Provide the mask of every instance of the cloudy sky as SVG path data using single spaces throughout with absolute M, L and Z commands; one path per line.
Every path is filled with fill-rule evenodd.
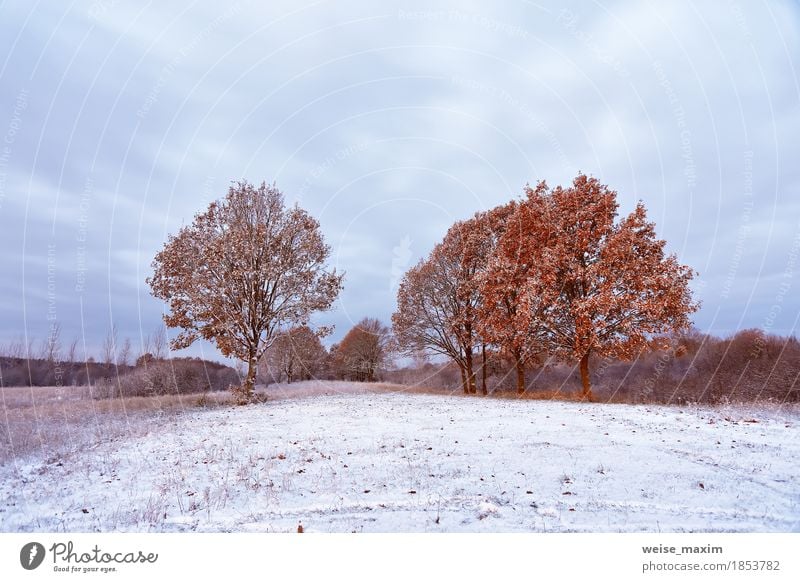
M 699 329 L 723 335 L 750 326 L 784 334 L 797 333 L 800 298 L 800 8 L 793 2 L 584 2 L 543 4 L 519 0 L 500 2 L 375 2 L 357 1 L 189 3 L 115 1 L 36 2 L 5 0 L 0 11 L 0 344 L 22 337 L 43 339 L 52 320 L 61 323 L 64 338 L 81 337 L 92 355 L 112 324 L 135 343 L 157 326 L 164 305 L 150 297 L 145 281 L 153 257 L 170 234 L 225 192 L 232 180 L 276 182 L 289 202 L 297 202 L 320 220 L 337 268 L 347 272 L 345 289 L 334 310 L 316 320 L 337 325 L 334 341 L 364 316 L 391 317 L 398 279 L 441 238 L 452 222 L 519 196 L 526 182 L 568 183 L 580 169 L 617 189 L 623 213 L 641 199 L 672 251 L 701 274 L 693 287 L 704 305 L 694 320 Z M 218 357 L 207 345 L 190 351 Z

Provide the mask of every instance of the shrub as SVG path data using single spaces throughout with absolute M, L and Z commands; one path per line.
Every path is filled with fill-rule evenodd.
M 169 360 L 152 360 L 148 363 L 137 367 L 130 372 L 111 379 L 104 380 L 97 383 L 93 392 L 97 398 L 151 396 L 203 393 L 227 389 L 229 385 L 239 383 L 238 375 L 232 368 L 216 363 L 197 359 L 183 358 L 177 358 Z

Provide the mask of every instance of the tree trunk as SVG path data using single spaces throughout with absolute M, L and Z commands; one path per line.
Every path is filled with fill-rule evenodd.
M 241 397 L 242 403 L 248 402 L 252 399 L 254 388 L 257 365 L 254 353 L 248 360 L 248 369 L 246 378 L 242 387 L 242 393 Z
M 473 355 L 471 347 L 465 352 L 466 366 L 466 372 L 467 376 L 469 393 L 472 394 L 477 394 L 477 385 L 476 378 L 474 370 L 473 361 Z
M 580 370 L 582 385 L 582 399 L 590 401 L 593 401 L 593 394 L 591 388 L 589 373 L 589 351 L 583 355 L 580 361 Z
M 461 381 L 463 390 L 465 394 L 469 394 L 469 388 L 466 371 L 465 367 L 463 363 L 460 362 L 458 363 L 461 376 Z
M 482 367 L 481 371 L 482 377 L 482 391 L 483 395 L 488 395 L 487 382 L 487 365 L 486 348 L 485 344 L 482 344 Z
M 519 352 L 515 352 L 515 362 L 517 381 L 517 394 L 519 395 L 524 394 L 526 389 L 525 380 L 525 368 L 522 356 Z

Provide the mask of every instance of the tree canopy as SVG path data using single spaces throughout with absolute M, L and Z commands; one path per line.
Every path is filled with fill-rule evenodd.
M 167 326 L 182 330 L 171 342 L 174 349 L 186 348 L 199 338 L 214 341 L 223 355 L 247 362 L 248 370 L 242 389 L 244 400 L 252 396 L 257 363 L 281 329 L 307 324 L 312 313 L 329 309 L 342 287 L 342 275 L 326 268 L 331 249 L 324 242 L 319 223 L 305 211 L 296 206 L 286 209 L 282 193 L 275 187 L 238 182 L 231 186 L 225 199 L 211 203 L 206 211 L 195 216 L 194 221 L 171 236 L 153 261 L 154 273 L 148 280 L 154 296 L 167 302 L 170 311 L 164 317 Z
M 629 215 L 617 221 L 617 194 L 594 178 L 579 174 L 570 187 L 549 188 L 545 182 L 526 188 L 524 199 L 477 214 L 472 219 L 454 224 L 428 257 L 407 273 L 400 286 L 393 323 L 399 343 L 408 351 L 429 351 L 446 355 L 459 364 L 466 392 L 476 392 L 471 354 L 477 342 L 497 346 L 516 366 L 518 391 L 525 391 L 524 367 L 546 356 L 579 363 L 584 398 L 592 399 L 589 365 L 590 354 L 629 359 L 650 346 L 660 334 L 690 329 L 690 314 L 698 309 L 688 285 L 696 273 L 665 252 L 665 241 L 658 239 L 641 201 Z

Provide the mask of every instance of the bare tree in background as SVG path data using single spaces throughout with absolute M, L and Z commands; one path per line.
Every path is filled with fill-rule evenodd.
M 130 365 L 131 361 L 132 351 L 132 347 L 130 339 L 126 337 L 119 351 L 119 355 L 117 360 L 117 364 L 124 366 Z
M 148 356 L 152 357 L 151 347 L 152 343 L 151 335 L 147 334 L 140 334 L 140 350 L 137 359 Z
M 18 341 L 14 341 L 9 344 L 8 353 L 9 357 L 19 359 L 23 359 L 25 356 L 25 345 L 23 340 L 19 339 Z
M 317 376 L 323 366 L 327 353 L 317 334 L 307 326 L 298 326 L 278 335 L 273 343 L 266 352 L 261 362 L 263 373 L 274 381 L 281 381 L 285 376 L 287 384 L 296 380 L 310 380 Z
M 167 356 L 167 342 L 166 331 L 163 325 L 159 325 L 153 332 L 148 343 L 152 346 L 152 356 L 157 360 L 165 359 Z
M 48 335 L 42 347 L 43 352 L 42 355 L 44 360 L 51 364 L 57 362 L 60 356 L 61 344 L 60 340 L 61 330 L 61 324 L 58 322 L 52 322 Z
M 73 338 L 68 347 L 67 352 L 66 360 L 71 363 L 76 361 L 76 355 L 78 340 L 78 338 Z
M 116 325 L 114 323 L 104 339 L 101 348 L 102 362 L 107 365 L 115 364 L 116 360 L 118 333 Z

